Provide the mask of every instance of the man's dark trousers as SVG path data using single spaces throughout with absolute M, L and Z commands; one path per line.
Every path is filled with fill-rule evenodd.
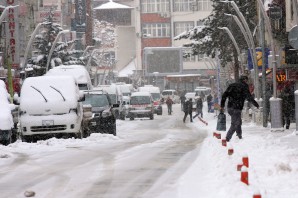
M 242 138 L 242 129 L 241 127 L 242 123 L 241 114 L 242 110 L 238 109 L 228 108 L 228 112 L 231 117 L 231 125 L 228 131 L 226 136 L 226 140 L 229 141 L 232 137 L 234 133 L 235 132 L 236 132 L 238 137 L 241 138 Z

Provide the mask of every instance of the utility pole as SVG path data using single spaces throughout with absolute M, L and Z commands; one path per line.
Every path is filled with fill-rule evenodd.
M 267 127 L 268 125 L 267 121 L 268 119 L 268 114 L 267 103 L 270 101 L 267 101 L 266 96 L 266 65 L 265 60 L 266 62 L 265 49 L 265 32 L 264 19 L 263 15 L 262 15 L 260 10 L 259 9 L 260 25 L 260 37 L 262 52 L 262 89 L 263 97 L 262 95 L 263 101 L 263 127 Z M 264 0 L 262 0 L 263 2 L 264 4 Z

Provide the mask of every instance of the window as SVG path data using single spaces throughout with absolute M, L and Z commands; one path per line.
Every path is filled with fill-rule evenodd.
M 167 0 L 141 0 L 141 9 L 142 13 L 162 13 L 169 12 L 169 1 Z
M 211 0 L 197 0 L 198 6 L 198 11 L 210 11 L 214 8 L 212 8 L 212 4 Z
M 177 12 L 181 12 L 185 11 L 184 12 L 194 11 L 198 8 L 195 7 L 197 6 L 195 0 L 174 0 L 173 7 L 173 11 Z
M 174 25 L 174 32 L 175 36 L 176 36 L 186 31 L 190 31 L 189 30 L 194 28 L 194 22 L 175 22 Z
M 170 37 L 170 24 L 168 23 L 153 23 L 151 24 L 144 24 L 142 28 L 143 36 L 146 35 L 148 37 Z
M 195 62 L 195 58 L 196 60 L 195 55 L 191 55 L 190 53 L 188 57 L 184 57 L 183 60 L 183 62 Z

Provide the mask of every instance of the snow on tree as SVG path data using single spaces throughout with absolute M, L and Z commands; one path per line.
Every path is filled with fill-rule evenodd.
M 229 62 L 234 61 L 235 71 L 235 79 L 238 79 L 237 73 L 239 66 L 238 55 L 236 50 L 231 40 L 225 31 L 218 29 L 218 27 L 228 27 L 232 33 L 240 49 L 248 50 L 248 47 L 246 43 L 242 33 L 240 29 L 237 25 L 232 17 L 224 15 L 225 13 L 237 15 L 236 11 L 227 3 L 219 2 L 222 0 L 211 0 L 213 3 L 213 10 L 211 14 L 206 18 L 201 20 L 204 24 L 203 26 L 198 26 L 194 28 L 175 37 L 175 40 L 188 39 L 192 42 L 185 43 L 183 46 L 192 48 L 190 54 L 195 55 L 201 54 L 205 54 L 214 58 L 216 54 L 216 50 L 220 51 L 219 52 L 219 58 L 223 67 Z M 255 1 L 243 0 L 235 0 L 235 2 L 244 16 L 252 32 L 257 25 L 257 20 L 256 5 Z
M 38 55 L 28 60 L 27 68 L 32 66 L 33 70 L 34 75 L 38 76 L 42 75 L 46 73 L 46 66 L 48 58 L 49 53 L 53 43 L 55 40 L 59 32 L 63 30 L 60 24 L 54 23 L 53 20 L 54 13 L 53 13 L 52 8 L 49 12 L 49 17 L 45 18 L 43 23 L 43 27 L 39 34 L 36 35 L 34 39 L 33 46 L 37 51 Z M 69 50 L 70 47 L 78 41 L 75 40 L 65 42 L 57 42 L 53 53 L 51 57 L 50 68 L 62 64 L 66 65 L 73 64 L 83 64 L 83 61 L 77 56 L 82 53 L 82 51 L 76 50 Z

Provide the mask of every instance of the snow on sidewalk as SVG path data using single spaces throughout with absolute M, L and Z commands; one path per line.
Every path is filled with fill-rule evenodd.
M 243 139 L 239 140 L 235 133 L 226 147 L 222 146 L 221 140 L 214 138 L 213 133 L 216 128 L 217 119 L 213 113 L 204 112 L 204 119 L 209 123 L 207 127 L 197 119 L 194 120 L 194 125 L 197 129 L 206 128 L 208 131 L 208 135 L 203 144 L 199 155 L 193 165 L 183 176 L 178 185 L 179 197 L 188 198 L 196 197 L 213 198 L 252 198 L 254 193 L 259 192 L 263 198 L 298 198 L 298 136 L 295 132 L 296 124 L 292 123 L 290 129 L 279 133 L 270 132 L 270 127 L 258 126 L 251 122 L 242 124 L 243 135 Z M 240 181 L 241 172 L 237 170 L 237 164 L 242 164 L 242 156 L 248 156 L 249 160 L 248 176 L 249 186 Z M 228 155 L 228 148 L 234 148 L 234 155 Z M 230 118 L 227 114 L 227 130 L 229 129 L 230 123 Z M 225 137 L 226 132 L 222 132 L 222 136 Z

